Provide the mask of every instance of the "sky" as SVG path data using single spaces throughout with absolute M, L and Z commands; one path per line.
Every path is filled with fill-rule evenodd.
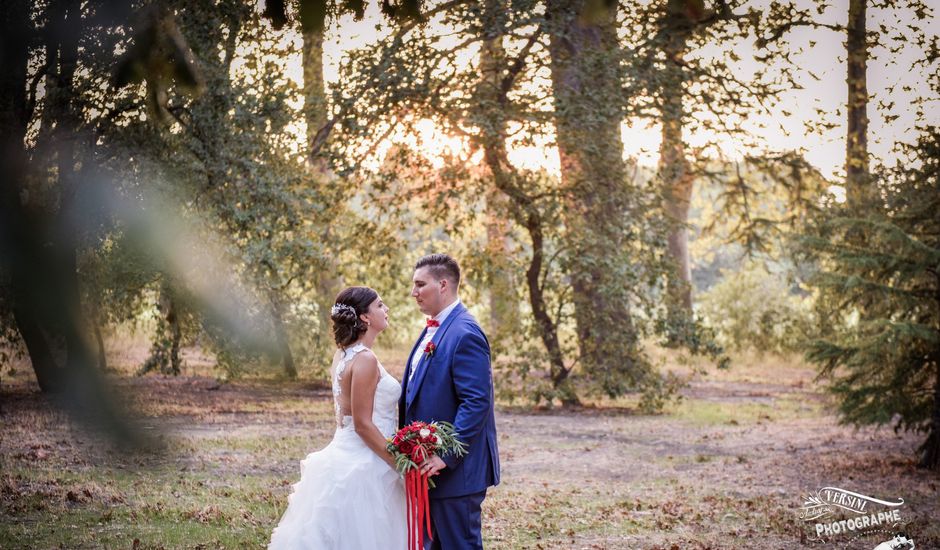
M 799 151 L 828 178 L 842 178 L 845 152 L 845 55 L 842 35 L 832 31 L 803 29 L 789 34 L 794 52 L 793 59 L 803 70 L 798 72 L 802 89 L 788 91 L 768 113 L 756 113 L 743 123 L 769 151 Z M 916 137 L 913 98 L 920 96 L 934 96 L 933 108 L 928 110 L 928 123 L 940 124 L 940 103 L 928 88 L 924 71 L 911 71 L 910 66 L 920 53 L 913 47 L 907 47 L 897 54 L 890 54 L 882 49 L 874 49 L 868 67 L 868 89 L 873 98 L 869 108 L 869 150 L 873 157 L 891 163 L 897 156 L 891 151 L 897 141 L 912 141 Z M 336 85 L 339 63 L 346 52 L 381 39 L 388 31 L 375 3 L 370 3 L 365 18 L 360 22 L 347 15 L 329 28 L 324 46 L 325 75 L 328 86 Z M 637 120 L 626 120 L 622 128 L 625 156 L 635 158 L 641 165 L 655 166 L 658 157 L 659 127 Z M 391 139 L 421 146 L 431 161 L 438 160 L 443 149 L 462 147 L 460 139 L 444 135 L 431 123 L 420 125 L 420 136 L 398 136 Z M 544 168 L 554 173 L 558 171 L 558 154 L 552 146 L 512 149 L 509 159 L 518 166 L 531 169 Z M 691 149 L 716 140 L 726 158 L 740 158 L 743 154 L 759 152 L 732 138 L 699 130 L 685 136 Z M 900 26 L 914 21 L 913 12 L 903 9 L 881 10 L 870 7 L 868 11 L 869 31 L 882 22 Z M 848 0 L 836 0 L 834 6 L 819 16 L 822 21 L 842 24 L 846 22 Z M 745 54 L 755 49 L 752 42 L 734 46 L 743 59 L 734 70 L 751 73 L 760 67 Z M 925 0 L 932 13 L 930 21 L 920 24 L 934 34 L 939 32 L 940 0 Z M 803 123 L 821 116 L 836 126 L 821 133 L 807 131 Z M 300 83 L 303 78 L 298 54 L 287 60 L 287 73 Z M 895 104 L 887 114 L 897 118 L 889 122 L 881 111 L 874 108 L 879 100 Z M 378 155 L 391 146 L 390 142 L 378 148 Z M 894 94 L 889 95 L 887 89 L 895 86 Z M 936 62 L 933 69 L 940 70 Z M 818 79 L 809 76 L 811 71 Z

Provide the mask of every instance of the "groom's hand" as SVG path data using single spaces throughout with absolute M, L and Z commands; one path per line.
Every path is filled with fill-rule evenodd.
M 438 474 L 438 473 L 447 466 L 440 457 L 436 455 L 433 455 L 422 463 L 420 473 L 423 475 L 433 476 Z

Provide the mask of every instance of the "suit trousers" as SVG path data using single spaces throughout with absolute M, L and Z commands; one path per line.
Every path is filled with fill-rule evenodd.
M 430 511 L 433 535 L 433 541 L 425 541 L 424 550 L 482 550 L 481 517 L 481 506 L 486 494 L 486 490 L 474 494 L 450 498 L 430 499 Z

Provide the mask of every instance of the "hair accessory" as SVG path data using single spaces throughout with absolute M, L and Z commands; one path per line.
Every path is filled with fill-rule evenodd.
M 335 315 L 339 312 L 344 311 L 348 311 L 355 315 L 355 308 L 347 304 L 339 303 L 335 303 L 331 308 L 331 316 Z

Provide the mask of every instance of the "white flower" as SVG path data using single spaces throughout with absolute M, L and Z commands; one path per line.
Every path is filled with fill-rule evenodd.
M 438 445 L 440 445 L 442 442 L 441 437 L 435 434 L 434 437 L 434 443 Z
M 424 438 L 428 437 L 431 433 L 429 429 L 425 428 L 422 428 L 419 433 L 420 437 Z

